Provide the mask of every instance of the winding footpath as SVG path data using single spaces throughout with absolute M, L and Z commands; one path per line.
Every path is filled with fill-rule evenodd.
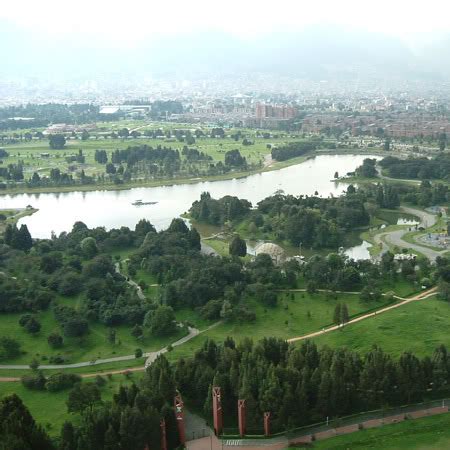
M 404 299 L 398 303 L 361 316 L 355 318 L 349 321 L 344 325 L 336 325 L 305 335 L 288 339 L 287 342 L 291 343 L 323 335 L 324 334 L 341 329 L 342 327 L 350 325 L 372 317 L 378 316 L 389 311 L 403 306 L 407 304 L 412 302 L 426 299 L 433 296 L 437 294 L 437 288 L 435 287 L 414 296 L 410 298 Z M 402 297 L 395 297 L 399 299 Z
M 107 363 L 112 363 L 137 359 L 133 353 L 132 355 L 127 355 L 81 362 L 70 364 L 46 365 L 40 365 L 38 369 L 49 370 L 70 369 L 95 366 Z M 143 355 L 146 359 L 144 366 L 107 372 L 112 374 L 136 371 L 143 371 L 156 360 L 158 356 L 169 351 L 167 346 L 159 350 L 145 353 Z M 202 333 L 208 331 L 222 322 L 218 322 L 201 331 L 192 327 L 188 327 L 188 334 L 176 341 L 170 344 L 172 348 L 183 344 Z M 14 365 L 0 365 L 0 369 L 7 370 L 26 370 L 30 369 L 29 365 L 19 364 Z M 129 285 L 135 288 L 139 298 L 143 300 L 146 298 L 141 288 L 137 283 L 130 279 L 126 278 Z M 0 377 L 0 382 L 20 381 L 20 378 L 14 377 Z M 107 374 L 102 372 L 96 372 L 98 373 L 83 374 L 82 377 L 95 377 L 96 375 Z M 120 274 L 120 264 L 116 263 L 115 268 L 116 272 Z
M 406 305 L 412 302 L 417 301 L 424 300 L 437 294 L 437 287 L 435 287 L 409 298 L 405 298 L 394 296 L 401 302 L 355 318 L 346 323 L 345 326 L 378 316 L 389 311 Z M 143 371 L 153 363 L 159 355 L 169 352 L 168 345 L 160 350 L 146 353 L 144 355 L 146 359 L 144 366 L 125 369 L 121 369 L 104 372 L 97 372 L 80 375 L 83 378 L 91 378 L 99 375 L 118 374 L 122 374 L 130 372 Z M 135 359 L 135 355 L 128 355 L 119 357 L 87 362 L 83 362 L 67 365 L 42 365 L 39 369 L 60 369 L 90 366 L 107 362 L 111 362 Z M 218 326 L 222 322 L 217 322 L 201 331 L 197 329 L 189 327 L 189 333 L 185 336 L 170 345 L 173 347 L 180 346 L 193 338 Z M 336 325 L 305 335 L 288 339 L 288 343 L 296 342 L 316 337 L 334 331 L 341 329 L 344 325 Z M 29 369 L 29 365 L 0 365 L 0 369 Z M 0 382 L 16 382 L 20 381 L 20 377 L 0 377 Z M 350 294 L 356 294 L 356 292 L 347 292 Z M 301 288 L 294 291 L 303 291 Z

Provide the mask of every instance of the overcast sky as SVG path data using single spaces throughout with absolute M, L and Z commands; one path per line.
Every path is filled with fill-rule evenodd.
M 92 44 L 108 43 L 127 46 L 136 44 L 139 40 L 149 40 L 156 33 L 217 30 L 229 32 L 249 39 L 261 33 L 279 32 L 284 29 L 293 30 L 312 24 L 327 24 L 350 25 L 373 31 L 382 32 L 408 39 L 411 33 L 424 34 L 450 32 L 450 0 L 444 0 L 285 0 L 229 0 L 222 2 L 215 0 L 94 0 L 4 0 L 0 9 L 0 18 L 13 24 L 33 29 L 37 34 L 66 33 L 74 37 L 94 35 L 95 39 Z

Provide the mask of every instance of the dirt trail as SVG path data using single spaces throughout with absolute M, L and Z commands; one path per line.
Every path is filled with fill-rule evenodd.
M 422 300 L 430 297 L 437 294 L 437 287 L 435 287 L 410 298 L 405 299 L 395 304 L 361 316 L 355 318 L 347 322 L 344 326 L 348 326 L 366 319 L 377 316 L 391 310 L 405 305 L 414 301 Z M 325 329 L 305 335 L 288 339 L 287 342 L 295 342 L 315 337 L 340 329 L 344 325 L 335 325 Z

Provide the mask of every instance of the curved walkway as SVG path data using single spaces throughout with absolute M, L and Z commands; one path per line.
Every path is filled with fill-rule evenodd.
M 374 317 L 389 311 L 396 308 L 403 306 L 414 301 L 423 300 L 437 294 L 437 287 L 435 287 L 410 298 L 404 299 L 398 303 L 361 316 L 355 318 L 349 321 L 344 325 L 335 325 L 322 330 L 298 337 L 296 337 L 286 340 L 290 343 L 299 341 L 319 336 L 330 332 L 335 331 L 345 326 L 345 327 L 351 324 L 356 323 L 369 318 Z
M 388 232 L 376 234 L 374 237 L 374 242 L 382 248 L 380 255 L 388 251 L 389 249 L 389 245 L 396 246 L 401 248 L 412 249 L 422 254 L 431 261 L 435 261 L 438 256 L 442 256 L 447 250 L 438 251 L 426 246 L 418 244 L 407 242 L 403 240 L 403 236 L 409 231 L 407 225 L 404 228 Z M 401 206 L 400 211 L 419 217 L 421 222 L 420 222 L 419 226 L 425 229 L 431 227 L 436 224 L 438 218 L 434 214 L 414 208 Z
M 123 374 L 129 372 L 143 371 L 155 361 L 159 355 L 163 354 L 169 351 L 167 346 L 157 351 L 144 353 L 146 360 L 144 366 L 120 369 L 103 372 L 97 372 L 85 374 L 81 374 L 81 378 L 90 378 L 98 375 L 117 374 Z M 100 364 L 107 362 L 113 362 L 136 359 L 134 355 L 127 355 L 120 357 L 98 360 L 94 362 L 83 362 L 66 365 L 43 365 L 39 366 L 39 369 L 64 369 L 84 367 Z M 219 325 L 221 322 L 219 321 L 208 327 L 203 330 L 189 327 L 189 334 L 169 345 L 175 347 L 184 344 L 193 338 Z M 0 365 L 0 369 L 23 370 L 30 369 L 29 365 Z M 15 382 L 20 381 L 20 377 L 0 377 L 0 382 Z
M 289 343 L 295 342 L 319 336 L 323 334 L 338 330 L 343 327 L 384 313 L 412 302 L 426 299 L 437 294 L 437 287 L 435 287 L 409 298 L 395 297 L 401 301 L 395 304 L 355 318 L 351 320 L 344 325 L 335 325 L 328 328 L 301 336 L 287 339 Z M 107 372 L 99 372 L 80 375 L 87 378 L 99 375 L 113 374 L 140 371 L 144 370 L 155 361 L 158 356 L 169 351 L 167 346 L 157 351 L 151 352 L 143 354 L 147 358 L 143 367 L 138 367 L 126 369 L 120 369 Z M 83 367 L 90 366 L 107 362 L 111 362 L 135 359 L 135 355 L 127 355 L 127 356 L 98 360 L 95 362 L 83 362 L 70 365 L 42 365 L 39 369 L 59 369 Z M 201 331 L 197 329 L 189 327 L 189 334 L 171 344 L 172 348 L 183 344 L 202 333 L 206 332 L 219 325 L 220 321 Z M 0 365 L 0 369 L 24 370 L 29 369 L 29 365 Z M 0 377 L 0 382 L 7 382 L 20 381 L 19 377 Z M 294 291 L 304 291 L 301 289 L 295 289 Z M 351 292 L 353 295 L 357 292 Z
M 39 369 L 47 370 L 70 369 L 86 367 L 90 367 L 96 365 L 132 360 L 136 359 L 135 354 L 85 361 L 69 364 L 40 365 Z M 125 371 L 143 370 L 151 364 L 159 355 L 167 352 L 169 345 L 159 350 L 145 353 L 143 355 L 146 359 L 144 367 L 118 370 L 110 373 L 122 373 Z M 181 345 L 187 342 L 198 335 L 218 325 L 221 322 L 218 322 L 201 331 L 192 327 L 188 327 L 188 334 L 176 341 L 170 344 L 173 347 Z M 30 369 L 29 365 L 17 364 L 15 365 L 0 365 L 0 369 L 7 370 L 26 370 Z M 145 295 L 139 285 L 128 277 L 126 282 L 135 288 L 140 299 L 145 299 Z M 0 382 L 5 381 L 18 381 L 20 378 L 10 377 L 0 377 Z M 118 273 L 121 273 L 119 263 L 116 263 L 115 268 Z M 95 373 L 93 374 L 86 374 L 86 377 L 98 375 Z

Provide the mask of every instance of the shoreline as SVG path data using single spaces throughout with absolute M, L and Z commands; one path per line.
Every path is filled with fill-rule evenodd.
M 156 180 L 122 184 L 88 185 L 39 187 L 33 188 L 28 187 L 24 189 L 19 187 L 12 189 L 0 191 L 0 199 L 4 196 L 16 196 L 24 194 L 28 195 L 49 193 L 57 194 L 61 193 L 103 191 L 128 190 L 139 188 L 164 187 L 177 185 L 230 180 L 235 179 L 241 179 L 250 176 L 281 169 L 303 163 L 307 160 L 322 155 L 364 155 L 366 152 L 369 156 L 378 152 L 377 150 L 367 152 L 354 149 L 347 151 L 326 149 L 323 151 L 315 151 L 302 156 L 283 161 L 275 161 L 268 165 L 257 169 L 240 172 L 232 172 L 227 174 L 194 178 L 183 178 L 171 180 Z M 335 180 L 349 185 L 348 181 Z

